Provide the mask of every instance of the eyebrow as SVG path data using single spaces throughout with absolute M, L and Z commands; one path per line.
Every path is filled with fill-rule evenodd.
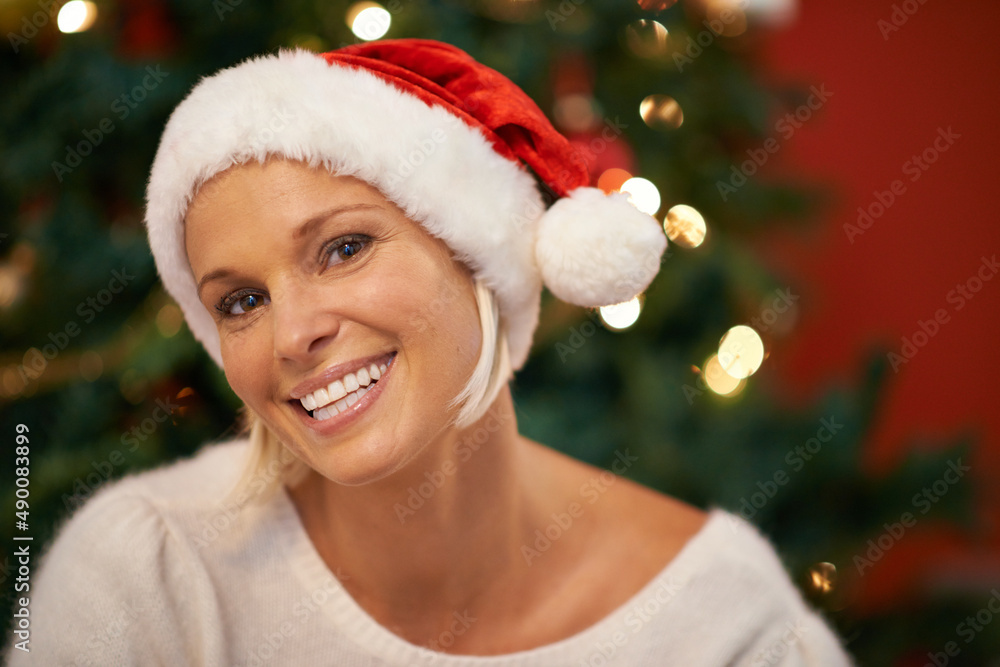
M 300 225 L 292 234 L 292 238 L 297 240 L 309 234 L 319 225 L 338 215 L 359 210 L 374 209 L 380 209 L 376 204 L 359 203 L 334 207 L 310 218 Z M 205 285 L 209 282 L 234 275 L 239 273 L 232 269 L 223 267 L 206 273 L 198 283 L 197 290 L 199 298 Z

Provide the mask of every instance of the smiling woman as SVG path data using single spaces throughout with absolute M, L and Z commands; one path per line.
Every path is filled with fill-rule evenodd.
M 284 159 L 272 159 L 263 164 L 241 165 L 219 174 L 199 192 L 186 219 L 186 249 L 205 310 L 213 313 L 219 334 L 222 358 L 231 387 L 296 458 L 327 479 L 352 486 L 380 479 L 398 471 L 457 419 L 450 405 L 472 375 L 484 345 L 471 273 L 452 257 L 446 243 L 430 235 L 371 186 L 351 176 L 338 176 Z M 430 317 L 427 308 L 448 295 L 459 295 L 449 304 L 447 317 Z M 335 436 L 337 447 L 327 446 Z
M 152 168 L 146 220 L 151 246 L 163 283 L 247 410 L 249 435 L 206 446 L 195 457 L 123 479 L 101 490 L 70 520 L 46 556 L 32 599 L 37 662 L 48 664 L 290 664 L 479 666 L 851 664 L 835 636 L 795 590 L 770 544 L 741 518 L 717 508 L 703 511 L 520 436 L 508 382 L 528 357 L 543 285 L 562 300 L 588 308 L 621 303 L 649 287 L 667 242 L 657 222 L 623 197 L 588 187 L 586 167 L 533 102 L 509 80 L 449 45 L 423 40 L 387 40 L 318 55 L 299 50 L 251 60 L 201 81 L 170 118 Z M 614 472 L 626 472 L 636 458 L 619 451 Z

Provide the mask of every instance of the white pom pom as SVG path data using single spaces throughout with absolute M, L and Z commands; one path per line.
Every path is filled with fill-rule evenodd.
M 569 196 L 557 201 L 541 218 L 535 248 L 536 261 L 546 285 L 554 295 L 566 302 L 587 307 L 597 307 L 626 301 L 646 289 L 659 270 L 661 256 L 667 245 L 667 239 L 658 222 L 629 203 L 627 195 L 616 193 L 608 195 L 596 188 L 576 188 Z

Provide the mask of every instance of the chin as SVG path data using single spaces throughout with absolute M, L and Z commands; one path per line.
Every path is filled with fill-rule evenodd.
M 323 452 L 311 451 L 305 460 L 317 475 L 336 484 L 344 486 L 362 486 L 388 478 L 404 467 L 413 457 L 407 457 L 391 445 L 386 447 L 375 444 L 376 438 L 372 438 L 364 442 L 345 442 L 334 445 L 335 450 Z

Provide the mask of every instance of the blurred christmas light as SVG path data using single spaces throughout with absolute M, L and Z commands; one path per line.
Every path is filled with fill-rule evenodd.
M 88 0 L 72 0 L 61 7 L 57 16 L 57 28 L 64 33 L 76 33 L 88 30 L 93 24 L 97 17 L 97 6 Z
M 746 0 L 710 0 L 706 7 L 706 24 L 714 31 L 726 37 L 735 37 L 745 32 L 747 28 L 747 17 L 743 10 Z
M 744 8 L 747 14 L 756 22 L 763 23 L 773 28 L 789 26 L 797 17 L 798 11 L 798 0 L 744 0 Z
M 764 358 L 764 348 L 762 340 L 755 330 L 745 325 L 738 325 L 730 329 L 721 339 L 718 353 L 719 361 L 726 373 L 737 379 L 749 377 L 758 370 Z
M 562 96 L 557 99 L 554 106 L 554 115 L 556 123 L 559 127 L 570 132 L 577 133 L 585 132 L 593 128 L 598 121 L 593 98 L 587 95 L 577 93 Z
M 670 207 L 664 220 L 664 230 L 671 241 L 685 248 L 694 248 L 700 246 L 706 237 L 707 227 L 703 217 L 698 211 L 690 206 L 681 204 Z
M 653 183 L 645 178 L 638 177 L 634 177 L 629 179 L 620 187 L 620 191 L 630 195 L 630 200 L 639 210 L 651 215 L 655 215 L 660 208 L 661 198 L 659 191 Z
M 10 307 L 18 298 L 22 292 L 22 282 L 21 277 L 18 271 L 9 265 L 0 265 L 0 309 Z
M 14 365 L 9 365 L 3 368 L 1 385 L 4 398 L 12 398 L 20 394 L 24 387 L 24 380 L 18 371 L 18 367 Z
M 168 338 L 176 335 L 179 331 L 183 322 L 183 315 L 179 308 L 172 304 L 167 304 L 160 308 L 155 319 L 156 325 L 161 335 Z
M 100 354 L 95 351 L 92 350 L 82 353 L 79 359 L 79 367 L 80 373 L 84 380 L 92 383 L 102 375 L 104 367 L 103 359 Z
M 640 115 L 649 127 L 659 130 L 670 130 L 679 128 L 682 124 L 684 119 L 683 111 L 677 101 L 667 95 L 656 94 L 645 97 L 640 105 Z
M 602 321 L 607 328 L 616 331 L 620 331 L 631 327 L 638 319 L 641 309 L 641 299 L 637 296 L 627 302 L 601 307 L 599 310 Z
M 653 58 L 667 54 L 668 30 L 661 24 L 655 20 L 642 19 L 628 25 L 625 30 L 626 43 L 631 51 L 637 56 L 645 58 Z
M 384 7 L 377 3 L 366 1 L 354 3 L 348 10 L 345 19 L 353 34 L 359 38 L 369 42 L 383 37 L 388 31 L 391 23 L 391 15 Z
M 133 369 L 129 369 L 124 372 L 119 381 L 119 390 L 123 397 L 132 405 L 138 405 L 147 397 L 149 390 L 149 384 L 148 380 Z
M 171 414 L 174 423 L 177 423 L 174 415 L 179 416 L 184 416 L 192 409 L 190 408 L 197 406 L 200 400 L 196 390 L 190 386 L 186 386 L 179 391 L 175 396 L 175 400 L 181 404 Z
M 619 191 L 623 184 L 633 177 L 628 171 L 620 168 L 611 168 L 604 171 L 597 180 L 597 187 L 606 193 L 610 193 Z
M 638 0 L 638 4 L 643 10 L 657 12 L 662 11 L 675 4 L 676 0 Z
M 812 588 L 817 592 L 823 594 L 829 594 L 835 589 L 837 580 L 837 569 L 832 563 L 826 562 L 822 562 L 816 564 L 809 569 L 809 582 Z
M 702 373 L 705 384 L 715 393 L 721 396 L 734 396 L 741 392 L 746 383 L 744 379 L 738 379 L 733 377 L 725 371 L 720 362 L 717 355 L 714 355 L 705 362 Z

